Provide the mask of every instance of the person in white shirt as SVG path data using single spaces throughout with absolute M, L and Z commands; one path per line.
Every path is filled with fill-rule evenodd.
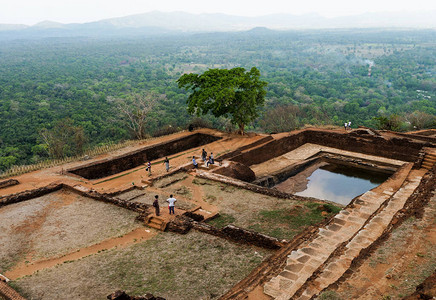
M 175 206 L 175 202 L 178 201 L 174 198 L 173 197 L 172 193 L 170 196 L 171 197 L 166 200 L 169 204 L 169 212 L 170 216 L 172 211 L 173 214 L 175 214 L 174 210 Z

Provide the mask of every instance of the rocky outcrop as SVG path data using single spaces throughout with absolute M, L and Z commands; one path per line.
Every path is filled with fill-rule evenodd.
M 237 162 L 233 162 L 229 161 L 230 162 L 227 162 L 222 166 L 212 171 L 214 173 L 233 178 L 247 182 L 251 182 L 255 180 L 256 178 L 255 174 L 252 169 L 251 169 L 247 166 L 241 163 Z

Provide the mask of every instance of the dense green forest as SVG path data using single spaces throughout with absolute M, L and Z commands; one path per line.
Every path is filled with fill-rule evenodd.
M 47 149 L 49 138 L 67 139 L 61 132 L 70 132 L 80 147 L 64 145 L 64 155 L 73 155 L 87 147 L 133 138 L 134 134 L 129 128 L 126 115 L 121 108 L 133 107 L 138 99 L 151 102 L 145 124 L 146 134 L 153 135 L 166 126 L 185 128 L 193 118 L 187 112 L 187 93 L 177 87 L 176 80 L 186 72 L 201 73 L 210 68 L 257 67 L 261 73 L 261 79 L 268 82 L 266 104 L 257 120 L 246 129 L 251 130 L 275 131 L 292 129 L 306 124 L 321 125 L 340 125 L 347 121 L 352 121 L 353 126 L 362 125 L 373 127 L 381 126 L 384 120 L 400 119 L 396 130 L 435 126 L 436 106 L 436 30 L 333 30 L 275 31 L 259 28 L 247 32 L 198 34 L 147 38 L 54 38 L 0 42 L 0 171 L 18 164 L 34 163 L 54 154 Z M 204 120 L 216 127 L 223 129 L 230 124 L 227 119 L 204 116 Z

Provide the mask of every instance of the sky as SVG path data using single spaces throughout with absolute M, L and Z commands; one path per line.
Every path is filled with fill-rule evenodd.
M 154 11 L 170 12 L 175 11 L 183 11 L 191 13 L 222 13 L 241 16 L 257 16 L 278 13 L 300 14 L 311 13 L 317 13 L 326 17 L 331 17 L 360 14 L 367 12 L 374 12 L 423 11 L 436 10 L 436 0 L 430 0 L 307 0 L 302 1 L 280 0 L 217 0 L 213 1 L 203 0 L 71 0 L 0 0 L 0 24 L 20 24 L 33 25 L 39 22 L 47 20 L 64 23 L 81 23 Z

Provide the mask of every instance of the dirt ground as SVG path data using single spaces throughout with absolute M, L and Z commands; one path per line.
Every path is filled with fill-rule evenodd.
M 331 289 L 323 293 L 318 299 L 344 299 L 389 299 L 393 300 L 397 299 L 401 299 L 411 294 L 415 291 L 417 285 L 421 283 L 436 270 L 436 193 L 429 204 L 425 209 L 422 217 L 418 218 L 413 216 L 408 219 L 391 233 L 389 238 L 372 253 L 365 261 L 362 265 L 355 269 L 351 276 L 339 285 L 338 289 Z
M 20 263 L 29 263 L 51 257 L 57 257 L 97 243 L 109 238 L 121 236 L 143 225 L 135 221 L 136 213 L 108 204 L 83 197 L 68 191 L 61 190 L 38 198 L 0 208 L 0 272 L 3 273 Z
M 107 295 L 118 289 L 126 290 L 130 295 L 142 295 L 148 292 L 170 299 L 215 299 L 244 277 L 256 266 L 272 252 L 266 250 L 238 245 L 213 236 L 192 231 L 186 235 L 182 235 L 170 233 L 162 233 L 149 240 L 121 249 L 116 248 L 98 253 L 78 260 L 64 263 L 53 268 L 40 271 L 31 276 L 25 277 L 13 282 L 13 286 L 25 296 L 32 299 L 105 299 Z

